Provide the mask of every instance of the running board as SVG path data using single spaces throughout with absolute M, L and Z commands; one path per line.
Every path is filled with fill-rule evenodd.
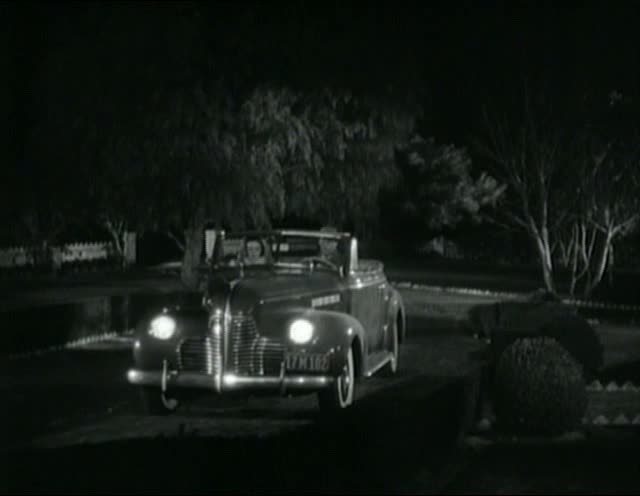
M 393 357 L 392 353 L 388 352 L 386 352 L 383 357 L 377 364 L 372 367 L 366 372 L 365 377 L 370 377 L 373 375 L 390 362 L 392 361 Z

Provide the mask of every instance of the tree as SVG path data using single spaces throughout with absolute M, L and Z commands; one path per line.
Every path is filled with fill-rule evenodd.
M 637 193 L 640 187 L 640 149 L 637 131 L 626 132 L 609 120 L 605 130 L 592 127 L 585 129 L 583 138 L 574 158 L 575 170 L 580 179 L 577 184 L 577 202 L 563 230 L 559 232 L 557 241 L 561 263 L 570 270 L 570 293 L 574 294 L 578 289 L 584 297 L 589 297 L 602 280 L 606 270 L 613 271 L 613 256 L 616 243 L 633 232 L 640 220 L 640 200 Z
M 236 223 L 238 215 L 242 215 L 241 193 L 236 187 L 236 171 L 228 156 L 229 136 L 223 129 L 228 125 L 229 101 L 217 81 L 186 83 L 180 87 L 161 89 L 157 91 L 143 114 L 142 138 L 139 144 L 139 149 L 148 168 L 147 179 L 154 195 L 149 204 L 150 216 L 156 220 L 150 227 L 167 232 L 183 252 L 182 279 L 187 286 L 193 287 L 197 281 L 197 266 L 200 260 L 203 245 L 204 227 L 209 221 L 221 225 L 226 222 Z
M 341 225 L 351 224 L 361 238 L 368 239 L 379 226 L 381 193 L 399 180 L 399 176 L 395 156 L 396 150 L 406 144 L 415 130 L 418 121 L 422 116 L 422 107 L 420 103 L 420 92 L 410 89 L 374 88 L 368 91 L 325 90 L 326 102 L 332 110 L 329 129 L 336 129 L 338 134 L 328 133 L 328 139 L 337 136 L 339 140 L 327 142 L 336 146 L 336 152 L 329 156 L 319 180 L 320 214 L 326 223 Z
M 154 195 L 157 193 L 150 180 L 149 168 L 143 157 L 124 133 L 112 130 L 109 134 L 103 126 L 101 132 L 93 135 L 103 135 L 101 140 L 89 140 L 86 144 L 93 148 L 94 152 L 88 155 L 92 158 L 85 164 L 80 164 L 79 169 L 85 178 L 84 193 L 86 201 L 90 208 L 85 210 L 86 216 L 82 219 L 88 224 L 96 224 L 106 231 L 111 238 L 117 256 L 122 266 L 126 268 L 127 232 L 133 231 L 142 236 L 152 223 L 152 205 L 159 199 Z
M 7 29 L 3 29 L 3 48 L 7 50 L 6 56 L 1 57 L 3 65 L 3 82 L 1 95 L 6 104 L 1 107 L 7 111 L 7 127 L 3 136 L 8 140 L 7 145 L 2 147 L 3 155 L 2 160 L 4 193 L 2 211 L 9 220 L 5 225 L 10 227 L 5 234 L 8 242 L 43 247 L 58 242 L 76 212 L 75 192 L 71 187 L 73 169 L 66 156 L 70 142 L 64 132 L 65 124 L 61 111 L 67 101 L 57 91 L 56 73 L 49 74 L 48 62 L 51 58 L 39 40 L 44 39 L 56 46 L 58 41 L 47 17 L 48 11 L 28 11 L 16 5 L 2 7 Z
M 123 255 L 126 230 L 162 230 L 171 236 L 184 253 L 182 280 L 189 286 L 195 284 L 203 234 L 202 230 L 208 210 L 217 214 L 230 209 L 223 193 L 226 189 L 224 163 L 221 159 L 221 129 L 225 121 L 228 94 L 220 89 L 219 78 L 213 78 L 205 54 L 204 25 L 197 9 L 192 6 L 164 6 L 150 11 L 146 6 L 106 9 L 102 6 L 89 5 L 83 12 L 74 12 L 75 25 L 90 26 L 86 34 L 95 53 L 88 57 L 82 45 L 67 47 L 59 54 L 63 59 L 86 58 L 91 70 L 74 73 L 74 65 L 67 63 L 76 91 L 65 94 L 74 126 L 66 126 L 75 139 L 76 157 L 75 164 L 81 172 L 83 198 L 89 207 L 84 221 L 98 223 L 110 234 L 118 251 Z
M 106 8 L 94 4 L 62 10 L 47 26 L 55 41 L 39 66 L 37 117 L 30 148 L 41 151 L 32 161 L 44 180 L 42 191 L 53 195 L 49 203 L 46 195 L 33 195 L 39 203 L 38 223 L 43 224 L 48 213 L 66 225 L 69 218 L 81 216 L 85 223 L 102 225 L 122 251 L 122 236 L 127 229 L 167 231 L 184 253 L 182 280 L 189 285 L 195 284 L 204 226 L 212 222 L 221 227 L 265 227 L 293 212 L 343 224 L 353 222 L 361 232 L 370 231 L 375 219 L 378 191 L 394 175 L 393 148 L 408 137 L 419 108 L 402 96 L 403 90 L 369 92 L 346 89 L 358 85 L 341 82 L 301 84 L 304 77 L 291 77 L 286 82 L 268 54 L 276 48 L 262 49 L 263 42 L 245 43 L 254 23 L 244 24 L 245 12 L 236 9 L 238 31 L 216 14 L 232 7 L 168 6 L 151 10 L 144 6 Z M 295 73 L 302 76 L 316 62 L 307 58 L 308 49 L 297 48 Z M 244 49 L 240 57 L 224 43 L 228 34 Z M 260 25 L 262 9 L 252 8 L 254 20 Z M 209 30 L 209 20 L 221 29 Z
M 239 186 L 251 189 L 244 203 L 250 215 L 250 223 L 255 226 L 270 226 L 272 222 L 292 214 L 321 219 L 323 223 L 342 225 L 352 222 L 362 234 L 376 219 L 378 191 L 394 176 L 393 150 L 403 142 L 412 130 L 419 106 L 405 109 L 397 101 L 394 108 L 382 99 L 354 95 L 350 90 L 326 87 L 320 90 L 296 89 L 282 85 L 259 85 L 240 106 L 240 113 L 232 130 L 230 157 L 235 162 Z
M 584 297 L 589 297 L 600 282 L 612 257 L 615 242 L 632 231 L 638 221 L 638 207 L 637 192 L 640 169 L 638 159 L 637 134 L 625 122 L 624 133 L 592 108 L 569 107 L 568 117 L 562 118 L 552 112 L 539 112 L 543 105 L 535 106 L 527 94 L 523 113 L 510 119 L 486 116 L 487 139 L 479 144 L 480 150 L 490 159 L 493 174 L 509 187 L 500 207 L 491 216 L 492 222 L 510 229 L 520 229 L 528 234 L 538 254 L 546 289 L 555 292 L 558 287 L 554 259 L 570 270 L 569 290 L 572 295 L 579 288 Z
M 254 88 L 238 108 L 238 112 L 230 129 L 228 155 L 229 159 L 234 165 L 236 187 L 243 195 L 243 206 L 241 224 L 259 228 L 269 228 L 274 220 L 282 218 L 294 203 L 304 211 L 313 189 L 313 178 L 317 176 L 323 164 L 318 152 L 316 139 L 321 132 L 310 117 L 304 94 L 289 87 L 280 85 L 260 84 Z
M 417 238 L 423 240 L 465 221 L 477 222 L 481 220 L 481 209 L 486 206 L 494 205 L 504 192 L 505 186 L 498 184 L 496 180 L 483 171 L 475 180 L 471 174 L 471 160 L 465 149 L 449 145 L 438 145 L 433 138 L 425 139 L 416 135 L 409 144 L 398 149 L 397 160 L 401 179 L 397 188 L 392 192 L 389 206 L 393 212 L 394 222 L 399 218 L 407 219 L 413 227 L 412 231 L 417 234 Z
M 482 154 L 489 159 L 491 171 L 495 178 L 507 186 L 507 194 L 503 196 L 500 208 L 488 217 L 493 223 L 509 229 L 522 229 L 531 239 L 539 258 L 544 283 L 547 290 L 555 292 L 552 233 L 559 229 L 566 219 L 575 200 L 571 190 L 558 196 L 564 179 L 576 177 L 571 171 L 560 167 L 563 162 L 565 150 L 561 145 L 567 139 L 559 129 L 558 123 L 551 112 L 539 113 L 530 100 L 529 95 L 525 94 L 523 112 L 512 116 L 490 116 L 485 110 L 485 121 L 488 137 L 477 144 Z

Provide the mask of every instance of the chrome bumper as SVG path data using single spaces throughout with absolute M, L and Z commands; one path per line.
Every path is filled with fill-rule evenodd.
M 205 389 L 217 392 L 245 390 L 274 390 L 283 393 L 288 390 L 302 391 L 307 390 L 311 391 L 321 389 L 331 384 L 334 380 L 333 376 L 321 375 L 291 375 L 263 377 L 249 376 L 239 376 L 232 374 L 224 374 L 222 377 L 190 372 L 168 372 L 165 377 L 163 371 L 147 371 L 135 369 L 130 369 L 127 374 L 127 379 L 131 384 L 144 386 L 177 387 Z

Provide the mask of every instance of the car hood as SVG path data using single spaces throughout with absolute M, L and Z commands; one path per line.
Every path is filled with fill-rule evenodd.
M 340 277 L 336 274 L 327 271 L 317 270 L 313 272 L 305 271 L 286 271 L 282 270 L 270 271 L 264 271 L 260 270 L 252 271 L 247 270 L 242 277 L 232 278 L 213 278 L 209 287 L 209 294 L 212 299 L 222 304 L 223 297 L 226 301 L 227 295 L 231 294 L 231 305 L 233 311 L 242 310 L 251 310 L 256 304 L 290 300 L 308 299 L 316 295 L 322 295 L 333 291 L 338 292 L 341 287 Z

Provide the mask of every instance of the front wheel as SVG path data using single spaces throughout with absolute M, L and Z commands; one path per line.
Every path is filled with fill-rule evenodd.
M 167 415 L 176 411 L 179 406 L 179 402 L 176 398 L 169 397 L 158 388 L 146 387 L 141 387 L 140 392 L 145 410 L 148 414 L 155 415 Z
M 333 384 L 326 389 L 318 393 L 319 406 L 321 411 L 326 412 L 333 412 L 346 409 L 353 404 L 355 396 L 355 372 L 353 348 L 350 348 L 347 354 L 346 362 L 340 376 L 337 377 Z

